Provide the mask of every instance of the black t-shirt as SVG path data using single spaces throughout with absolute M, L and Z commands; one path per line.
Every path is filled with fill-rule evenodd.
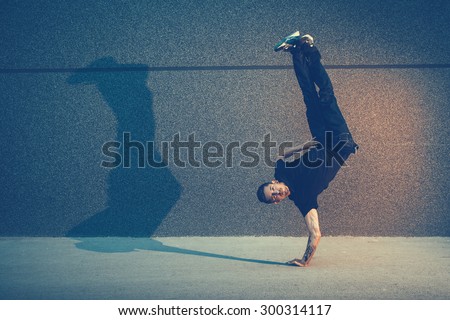
M 312 209 L 318 209 L 318 204 L 317 199 L 319 194 L 323 192 L 334 178 L 341 167 L 341 165 L 334 159 L 331 151 L 326 152 L 324 148 L 320 149 L 312 148 L 299 158 L 291 162 L 287 162 L 282 160 L 277 160 L 275 171 L 275 179 L 286 184 L 289 188 L 291 193 L 289 197 L 299 209 L 304 217 Z M 351 152 L 345 148 L 339 153 L 344 161 L 348 158 Z

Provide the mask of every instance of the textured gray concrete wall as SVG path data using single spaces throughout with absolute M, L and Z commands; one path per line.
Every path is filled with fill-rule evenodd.
M 161 156 L 161 141 L 170 141 L 178 132 L 183 141 L 193 132 L 198 142 L 216 141 L 224 145 L 249 141 L 261 142 L 268 132 L 277 144 L 284 141 L 305 142 L 309 137 L 302 99 L 287 54 L 272 52 L 273 45 L 283 36 L 298 29 L 315 36 L 334 85 L 339 104 L 361 149 L 319 198 L 321 223 L 324 235 L 375 235 L 450 236 L 449 181 L 449 106 L 448 92 L 450 81 L 450 6 L 448 1 L 255 1 L 102 1 L 42 1 L 2 1 L 0 8 L 0 71 L 1 171 L 0 236 L 74 236 L 283 235 L 305 234 L 301 216 L 291 202 L 270 207 L 260 204 L 255 197 L 256 186 L 273 176 L 273 169 L 260 162 L 256 168 L 239 168 L 240 161 L 249 159 L 235 150 L 230 167 L 178 167 L 171 160 L 166 168 L 137 168 L 137 151 L 133 150 L 132 168 L 105 169 L 100 166 L 101 160 L 112 160 L 102 155 L 101 148 L 105 142 L 122 138 L 123 131 L 130 132 L 133 140 L 154 141 Z M 203 155 L 197 150 L 196 159 L 201 160 Z

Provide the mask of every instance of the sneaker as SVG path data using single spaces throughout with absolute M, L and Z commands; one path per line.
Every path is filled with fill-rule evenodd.
M 276 52 L 283 50 L 287 51 L 293 47 L 295 47 L 298 42 L 300 38 L 300 33 L 301 32 L 297 31 L 289 35 L 281 40 L 275 45 L 274 50 Z
M 314 43 L 314 40 L 312 36 L 308 34 L 304 35 L 300 38 L 300 43 L 302 44 L 306 44 L 310 46 L 311 47 L 313 47 Z

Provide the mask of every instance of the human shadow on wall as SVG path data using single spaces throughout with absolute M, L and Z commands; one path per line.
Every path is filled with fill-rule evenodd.
M 130 168 L 124 168 L 122 164 L 116 168 L 103 170 L 110 170 L 108 177 L 108 208 L 98 213 L 84 221 L 70 230 L 67 235 L 73 237 L 93 237 L 106 236 L 129 237 L 149 237 L 154 233 L 181 195 L 181 186 L 167 167 L 157 168 L 151 167 L 146 163 L 144 168 L 138 168 L 138 148 L 130 148 Z M 119 64 L 113 57 L 105 57 L 92 62 L 89 66 L 70 75 L 66 82 L 74 85 L 79 84 L 95 85 L 105 101 L 117 118 L 117 130 L 116 141 L 121 143 L 120 149 L 110 149 L 120 154 L 123 162 L 125 151 L 123 145 L 123 133 L 129 133 L 131 141 L 139 141 L 145 146 L 147 141 L 154 141 L 155 131 L 155 123 L 152 106 L 152 94 L 147 85 L 148 68 L 144 65 Z M 153 154 L 155 162 L 161 162 L 161 155 L 155 150 Z M 113 158 L 104 158 L 109 162 L 113 162 Z M 146 158 L 148 150 L 143 150 Z

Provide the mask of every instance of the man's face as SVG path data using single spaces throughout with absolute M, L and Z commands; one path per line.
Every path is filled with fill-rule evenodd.
M 278 182 L 277 180 L 272 180 L 272 182 L 264 188 L 264 194 L 267 200 L 271 201 L 273 203 L 277 204 L 282 200 L 284 199 L 290 195 L 290 191 L 288 187 L 282 182 Z

